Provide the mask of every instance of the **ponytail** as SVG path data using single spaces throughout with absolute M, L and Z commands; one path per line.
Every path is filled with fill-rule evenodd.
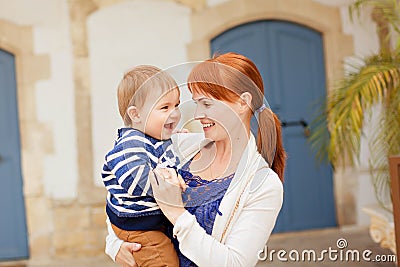
M 284 173 L 286 158 L 286 153 L 283 147 L 281 128 L 281 123 L 276 114 L 269 109 L 265 109 L 258 113 L 258 120 L 259 126 L 257 140 L 257 147 L 259 152 L 270 165 L 271 169 L 275 171 L 282 182 L 284 181 Z

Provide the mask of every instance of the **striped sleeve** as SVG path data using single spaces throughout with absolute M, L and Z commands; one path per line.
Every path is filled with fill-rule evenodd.
M 126 190 L 129 195 L 136 196 L 143 196 L 151 194 L 150 186 L 150 182 L 148 178 L 150 171 L 152 171 L 151 162 L 151 158 L 154 157 L 151 153 L 151 143 L 148 143 L 148 140 L 141 136 L 132 135 L 118 140 L 113 150 L 106 155 L 106 163 L 110 171 L 115 177 L 118 184 Z

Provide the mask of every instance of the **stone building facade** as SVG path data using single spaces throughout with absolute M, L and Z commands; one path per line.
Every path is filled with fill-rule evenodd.
M 23 0 L 11 1 L 0 0 L 0 48 L 15 55 L 23 180 L 30 254 L 30 260 L 36 262 L 59 258 L 103 255 L 105 233 L 104 190 L 97 172 L 105 150 L 110 144 L 114 129 L 121 123 L 115 112 L 116 103 L 108 100 L 114 96 L 115 87 L 123 71 L 133 65 L 146 63 L 166 67 L 184 62 L 204 59 L 210 56 L 210 40 L 225 30 L 250 21 L 270 19 L 291 21 L 317 30 L 323 34 L 325 54 L 327 85 L 328 89 L 342 73 L 342 63 L 352 55 L 364 55 L 377 49 L 378 42 L 375 38 L 374 26 L 367 12 L 361 16 L 361 22 L 350 23 L 347 12 L 348 0 L 47 0 L 33 1 Z M 362 205 L 374 202 L 373 196 L 367 196 L 362 192 L 372 192 L 367 176 L 366 159 L 362 159 L 359 168 L 339 170 L 334 174 L 335 200 L 339 225 L 366 224 L 366 218 L 360 211 Z

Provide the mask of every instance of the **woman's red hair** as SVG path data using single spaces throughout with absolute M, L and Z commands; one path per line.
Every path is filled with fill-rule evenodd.
M 262 78 L 257 68 L 253 62 L 245 56 L 235 53 L 228 53 L 216 56 L 195 66 L 189 75 L 188 80 L 188 86 L 191 91 L 205 94 L 210 96 L 215 99 L 231 102 L 236 102 L 242 93 L 249 92 L 252 96 L 251 109 L 253 113 L 264 105 L 264 90 Z M 286 157 L 286 154 L 282 143 L 281 124 L 277 116 L 270 109 L 266 108 L 259 112 L 257 112 L 259 125 L 257 140 L 258 151 L 283 181 Z

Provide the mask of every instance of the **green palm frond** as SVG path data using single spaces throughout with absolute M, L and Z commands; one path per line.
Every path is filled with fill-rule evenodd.
M 320 101 L 319 105 L 315 107 L 316 112 L 317 116 L 311 122 L 309 126 L 312 133 L 307 140 L 310 145 L 312 150 L 316 152 L 316 157 L 320 163 L 328 162 L 329 160 L 328 156 L 330 135 L 328 129 L 327 123 L 326 104 L 325 99 L 322 101 Z
M 384 134 L 382 140 L 387 144 L 388 148 L 388 155 L 395 155 L 400 154 L 400 84 L 396 84 L 398 85 L 390 90 L 390 95 L 388 95 L 387 100 L 385 104 L 386 105 L 385 120 L 384 118 L 385 123 L 383 128 Z
M 389 149 L 388 143 L 385 142 L 385 133 L 384 129 L 386 123 L 384 119 L 385 115 L 381 115 L 380 122 L 378 126 L 369 143 L 370 156 L 369 161 L 370 171 L 372 184 L 374 188 L 376 198 L 379 204 L 384 208 L 389 209 L 390 203 L 390 184 L 389 169 L 387 157 Z
M 382 15 L 393 28 L 397 32 L 399 33 L 400 17 L 400 8 L 398 0 L 355 0 L 349 7 L 350 20 L 353 20 L 353 15 L 356 14 L 359 18 L 360 12 L 364 7 L 368 6 L 374 8 L 380 9 Z
M 346 160 L 350 160 L 349 164 L 354 164 L 355 156 L 359 155 L 361 133 L 363 125 L 364 117 L 375 103 L 382 102 L 388 95 L 389 90 L 399 84 L 400 76 L 399 63 L 392 58 L 374 56 L 364 61 L 365 64 L 361 66 L 350 66 L 353 70 L 342 80 L 337 88 L 328 96 L 327 107 L 328 126 L 330 130 L 330 139 L 328 153 L 328 157 L 334 166 L 341 160 L 345 160 L 344 155 L 348 157 Z
M 388 163 L 388 156 L 400 154 L 400 40 L 399 35 L 395 36 L 397 45 L 393 50 L 390 46 L 390 32 L 385 28 L 385 24 L 389 24 L 393 30 L 400 34 L 400 6 L 397 0 L 354 0 L 349 9 L 350 19 L 355 14 L 359 16 L 361 10 L 365 7 L 371 7 L 373 11 L 373 17 L 377 18 L 378 32 L 381 47 L 379 53 L 364 59 L 360 59 L 346 66 L 347 74 L 328 95 L 325 108 L 311 125 L 315 126 L 309 139 L 311 146 L 317 153 L 318 158 L 323 158 L 324 153 L 333 166 L 342 165 L 354 165 L 360 155 L 360 146 L 365 118 L 380 109 L 379 124 L 373 131 L 372 136 L 367 137 L 370 154 L 369 163 L 372 181 L 377 199 L 381 206 L 387 209 L 391 210 L 390 181 Z M 327 123 L 322 120 L 327 119 Z
M 370 162 L 372 182 L 373 183 L 378 202 L 386 209 L 390 210 L 391 198 L 389 170 L 388 161 L 387 159 L 389 155 L 396 155 L 400 153 L 400 87 L 398 83 L 396 87 L 391 88 L 383 105 L 384 109 L 383 114 L 381 117 L 380 126 L 377 130 L 375 136 L 372 140 L 371 159 L 374 162 Z

